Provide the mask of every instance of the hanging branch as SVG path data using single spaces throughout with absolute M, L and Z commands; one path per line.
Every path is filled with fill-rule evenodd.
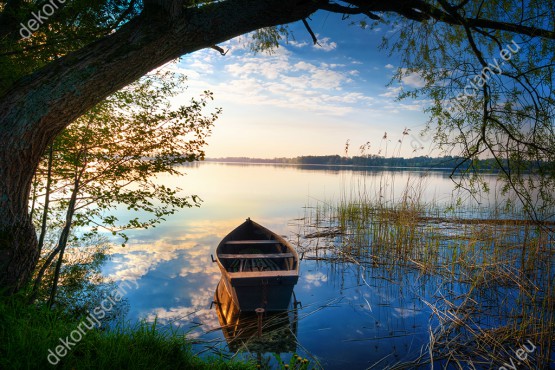
M 212 45 L 211 48 L 217 51 L 223 56 L 225 56 L 228 52 L 231 49 L 229 49 L 225 51 L 224 50 L 224 49 L 216 45 Z
M 310 27 L 306 19 L 302 19 L 303 24 L 309 33 L 313 41 L 314 45 L 319 45 L 320 47 L 320 44 L 319 44 L 316 36 Z

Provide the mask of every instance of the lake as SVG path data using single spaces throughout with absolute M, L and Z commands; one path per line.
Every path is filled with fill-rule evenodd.
M 437 298 L 438 288 L 446 283 L 435 277 L 421 274 L 417 269 L 397 269 L 316 257 L 307 246 L 315 242 L 305 238 L 307 214 L 317 205 L 356 197 L 362 190 L 379 198 L 395 199 L 402 196 L 406 188 L 418 189 L 423 203 L 452 205 L 459 196 L 463 203 L 472 204 L 476 202 L 465 193 L 456 193 L 448 172 L 434 171 L 356 169 L 318 166 L 265 165 L 206 162 L 182 167 L 186 176 L 175 178 L 157 178 L 158 182 L 182 188 L 184 194 L 195 194 L 204 200 L 200 208 L 183 209 L 156 228 L 129 232 L 130 241 L 126 247 L 114 247 L 103 273 L 117 281 L 133 281 L 138 286 L 126 295 L 129 305 L 127 320 L 144 319 L 177 326 L 195 340 L 194 351 L 203 355 L 217 353 L 230 354 L 239 349 L 249 349 L 253 357 L 276 363 L 270 352 L 281 352 L 281 358 L 288 361 L 293 351 L 326 369 L 350 369 L 381 368 L 417 358 L 430 339 L 430 329 L 439 324 L 429 303 Z M 296 247 L 308 251 L 301 262 L 300 276 L 294 292 L 299 303 L 286 317 L 272 325 L 263 341 L 242 344 L 243 338 L 232 338 L 236 333 L 221 329 L 216 308 L 210 306 L 221 274 L 211 258 L 219 241 L 248 217 L 283 236 Z M 517 298 L 505 296 L 498 291 L 488 299 L 498 318 L 484 318 L 484 325 L 493 326 L 502 323 L 505 310 L 511 307 Z M 481 205 L 473 208 L 476 213 L 502 202 L 496 189 L 494 175 L 487 178 L 493 191 L 480 198 Z M 455 295 L 468 289 L 468 284 L 452 282 L 448 291 Z M 128 217 L 124 209 L 117 216 Z

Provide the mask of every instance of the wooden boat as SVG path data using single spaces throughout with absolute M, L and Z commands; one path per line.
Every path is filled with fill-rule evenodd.
M 292 246 L 283 238 L 253 221 L 249 219 L 239 226 L 222 239 L 216 250 L 216 261 L 221 271 L 225 287 L 240 311 L 245 312 L 254 311 L 258 308 L 262 308 L 266 311 L 276 311 L 287 310 L 292 294 L 294 285 L 298 282 L 299 268 L 299 260 L 298 255 Z
M 218 284 L 214 296 L 214 303 L 220 326 L 230 351 L 235 352 L 243 350 L 262 353 L 294 353 L 297 349 L 298 312 L 297 307 L 292 301 L 289 311 L 269 312 L 258 315 L 252 312 L 240 312 L 228 292 L 222 279 Z

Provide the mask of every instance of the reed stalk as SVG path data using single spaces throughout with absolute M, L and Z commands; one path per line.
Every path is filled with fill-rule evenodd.
M 359 188 L 344 190 L 338 202 L 317 203 L 302 219 L 303 244 L 298 246 L 306 258 L 315 257 L 332 262 L 354 263 L 364 267 L 367 274 L 372 274 L 372 269 L 382 269 L 392 274 L 414 269 L 422 276 L 433 277 L 438 283 L 437 292 L 423 292 L 419 299 L 428 306 L 433 316 L 429 346 L 415 362 L 399 364 L 392 368 L 410 368 L 417 363 L 455 364 L 463 368 L 470 366 L 494 367 L 501 366 L 515 356 L 513 350 L 527 340 L 536 344 L 536 349 L 523 365 L 533 369 L 554 366 L 552 339 L 555 335 L 555 222 L 535 223 L 527 219 L 526 214 L 512 206 L 506 207 L 496 203 L 487 207 L 461 203 L 454 201 L 442 204 L 438 201 L 424 202 L 422 195 L 426 180 L 408 181 L 400 197 L 394 198 L 392 187 L 387 188 L 388 179 L 381 179 L 375 195 L 371 196 L 365 183 L 355 183 Z M 492 301 L 499 303 L 498 307 L 490 305 Z

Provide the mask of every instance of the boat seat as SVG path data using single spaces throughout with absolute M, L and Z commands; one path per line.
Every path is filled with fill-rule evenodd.
M 224 243 L 227 245 L 245 245 L 270 244 L 280 244 L 282 243 L 276 240 L 231 240 Z
M 227 268 L 231 272 L 248 272 L 271 271 L 279 271 L 284 269 L 280 267 L 279 259 L 290 258 L 294 257 L 293 253 L 274 253 L 272 254 L 219 254 L 218 256 L 221 260 L 228 259 L 232 260 Z
M 263 259 L 268 258 L 272 259 L 277 258 L 289 258 L 295 256 L 291 253 L 276 253 L 268 254 L 262 253 L 260 254 L 220 254 L 217 256 L 221 259 Z

